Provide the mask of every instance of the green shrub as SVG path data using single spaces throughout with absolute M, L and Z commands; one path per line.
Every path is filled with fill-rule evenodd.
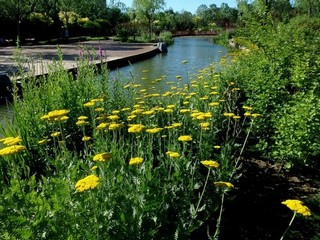
M 159 36 L 160 41 L 165 42 L 168 46 L 174 43 L 174 39 L 172 33 L 168 31 L 163 31 L 165 32 L 161 32 Z

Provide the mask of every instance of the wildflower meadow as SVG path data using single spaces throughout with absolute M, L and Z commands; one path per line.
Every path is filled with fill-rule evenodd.
M 276 57 L 269 62 L 271 48 L 266 48 L 260 43 L 247 37 L 235 39 L 245 45 L 244 49 L 237 51 L 193 75 L 189 74 L 186 82 L 179 74 L 173 80 L 163 76 L 157 79 L 149 79 L 150 83 L 167 83 L 167 91 L 161 92 L 155 87 L 150 89 L 120 76 L 114 80 L 109 79 L 107 67 L 97 68 L 91 65 L 89 59 L 79 59 L 77 74 L 66 71 L 61 61 L 54 62 L 47 77 L 39 78 L 29 75 L 21 80 L 22 96 L 15 89 L 13 105 L 14 116 L 0 130 L 0 177 L 1 181 L 0 216 L 0 239 L 102 239 L 106 240 L 139 239 L 143 240 L 158 239 L 221 239 L 224 220 L 226 207 L 235 203 L 246 159 L 266 157 L 280 165 L 280 171 L 287 173 L 296 167 L 314 166 L 318 150 L 316 131 L 304 131 L 309 126 L 307 121 L 318 118 L 313 100 L 317 91 L 316 82 L 309 86 L 297 81 L 302 72 L 309 76 L 308 70 L 302 70 L 288 60 L 294 59 L 287 45 L 274 51 L 280 56 L 287 56 L 286 60 Z M 283 239 L 288 236 L 295 221 L 310 217 L 314 223 L 312 228 L 317 229 L 317 215 L 313 213 L 315 207 L 310 208 L 295 194 L 281 197 L 276 206 L 286 211 L 285 223 L 269 239 Z M 271 26 L 263 24 L 261 31 L 248 36 L 260 37 L 264 43 L 264 29 Z M 279 26 L 279 36 L 291 34 L 289 26 Z M 181 69 L 185 72 L 188 59 L 181 61 Z M 318 121 L 312 121 L 312 129 L 318 129 Z M 301 42 L 301 34 L 291 40 Z M 257 182 L 261 176 L 251 172 Z M 289 63 L 286 69 L 282 60 Z M 313 66 L 310 76 L 315 76 Z M 276 43 L 278 36 L 275 32 L 274 37 Z M 247 26 L 248 31 L 256 28 Z M 308 151 L 308 142 L 312 147 Z M 245 215 L 250 210 L 244 209 Z
M 231 195 L 238 177 L 239 161 L 252 125 L 262 116 L 250 106 L 237 106 L 240 95 L 236 83 L 227 81 L 212 65 L 191 77 L 188 84 L 182 85 L 180 80 L 175 80 L 176 86 L 170 85 L 167 92 L 158 92 L 153 89 L 143 89 L 140 85 L 120 79 L 110 82 L 107 69 L 103 69 L 97 78 L 96 69 L 83 60 L 77 73 L 76 79 L 57 62 L 52 71 L 46 79 L 27 78 L 22 81 L 23 97 L 15 95 L 14 107 L 14 119 L 1 130 L 5 137 L 1 139 L 1 193 L 0 212 L 1 238 L 6 239 L 188 239 L 197 237 L 218 239 L 225 198 Z M 163 77 L 162 81 L 171 81 Z

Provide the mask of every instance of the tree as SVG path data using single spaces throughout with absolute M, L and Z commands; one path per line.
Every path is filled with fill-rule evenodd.
M 22 21 L 23 20 L 31 13 L 33 12 L 36 5 L 36 0 L 0 0 L 1 10 L 1 15 L 2 15 L 16 22 L 17 30 L 17 44 L 20 44 L 20 37 L 21 39 L 20 32 L 20 25 Z
M 314 16 L 319 16 L 320 14 L 320 1 L 318 0 L 295 0 L 294 5 L 298 11 L 299 12 L 303 14 L 307 14 L 309 17 Z
M 155 13 L 160 10 L 165 6 L 165 1 L 163 0 L 134 0 L 133 2 L 133 6 L 136 11 L 138 16 L 146 19 L 148 23 L 149 33 L 149 37 L 151 40 L 152 30 L 152 24 Z

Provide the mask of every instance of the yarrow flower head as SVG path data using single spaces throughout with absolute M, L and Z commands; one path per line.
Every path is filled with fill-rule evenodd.
M 216 187 L 229 188 L 234 188 L 234 185 L 231 183 L 230 182 L 218 181 L 219 182 L 214 182 L 214 184 Z
M 146 129 L 146 132 L 149 133 L 154 134 L 159 132 L 164 128 L 152 128 L 150 129 Z
M 75 185 L 75 187 L 78 192 L 82 192 L 88 190 L 96 188 L 98 186 L 100 178 L 95 175 L 92 174 L 78 181 Z
M 89 122 L 84 120 L 78 120 L 76 123 L 76 125 L 81 126 L 83 126 L 89 124 Z
M 178 141 L 185 142 L 192 141 L 192 137 L 189 135 L 182 135 L 184 136 L 180 136 L 178 139 Z
M 53 137 L 57 137 L 62 133 L 60 132 L 55 132 L 50 135 Z
M 166 154 L 167 155 L 172 158 L 179 158 L 180 156 L 181 155 L 177 152 L 171 151 L 167 151 Z
M 89 136 L 83 136 L 82 138 L 82 142 L 83 140 L 85 142 L 90 140 L 92 138 Z
M 310 216 L 311 214 L 311 212 L 309 208 L 303 204 L 303 202 L 299 200 L 289 199 L 287 200 L 282 202 L 282 204 L 286 205 L 288 208 L 295 212 L 300 214 L 304 216 Z
M 6 156 L 15 154 L 20 152 L 26 149 L 26 147 L 21 145 L 11 145 L 13 146 L 9 146 L 2 149 L 0 149 L 0 156 Z
M 129 162 L 129 165 L 139 165 L 140 164 L 145 160 L 141 157 L 133 157 L 135 158 L 131 158 Z
M 1 142 L 5 145 L 9 146 L 14 145 L 16 145 L 22 142 L 22 140 L 20 136 L 16 137 L 8 137 L 0 139 L 0 143 Z
M 128 132 L 131 133 L 139 133 L 144 130 L 145 126 L 141 124 L 129 124 Z
M 111 159 L 113 155 L 111 153 L 107 153 L 106 152 L 98 154 L 93 157 L 93 161 L 102 162 L 103 162 L 107 161 Z
M 217 162 L 212 160 L 205 160 L 201 161 L 201 163 L 202 164 L 207 167 L 212 168 L 217 168 L 221 165 Z
M 63 117 L 69 113 L 70 111 L 71 110 L 62 109 L 61 110 L 57 110 L 51 111 L 47 114 L 41 117 L 41 119 L 46 120 L 55 120 L 60 121 L 62 117 Z M 62 120 L 66 120 L 64 117 Z

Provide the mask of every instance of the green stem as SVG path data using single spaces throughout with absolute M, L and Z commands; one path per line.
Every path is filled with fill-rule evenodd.
M 215 235 L 214 233 L 213 239 L 216 240 L 218 239 L 220 231 L 220 228 L 222 216 L 224 202 L 224 198 L 225 194 L 223 193 L 222 192 L 221 203 L 219 215 L 219 217 L 217 221 Z
M 284 238 L 284 237 L 288 231 L 291 226 L 296 215 L 296 214 L 295 210 L 294 213 L 286 229 L 280 239 L 281 240 L 285 239 Z
M 207 185 L 210 173 L 210 169 L 208 169 L 208 171 L 205 183 L 201 194 L 197 204 L 195 212 L 197 213 L 199 207 L 203 196 Z
M 95 229 L 96 239 L 99 239 L 99 226 L 97 216 L 97 209 L 98 203 L 97 199 L 96 194 L 95 195 L 91 189 L 90 193 L 92 202 L 94 202 L 95 207 L 93 208 L 94 216 L 93 215 L 94 219 L 94 225 Z
M 243 152 L 248 140 L 248 138 L 250 134 L 254 120 L 252 120 L 247 134 L 243 144 L 241 150 L 237 159 L 236 158 L 235 166 L 231 175 L 230 178 L 231 179 L 234 174 L 235 173 L 238 166 L 238 164 L 242 155 Z

